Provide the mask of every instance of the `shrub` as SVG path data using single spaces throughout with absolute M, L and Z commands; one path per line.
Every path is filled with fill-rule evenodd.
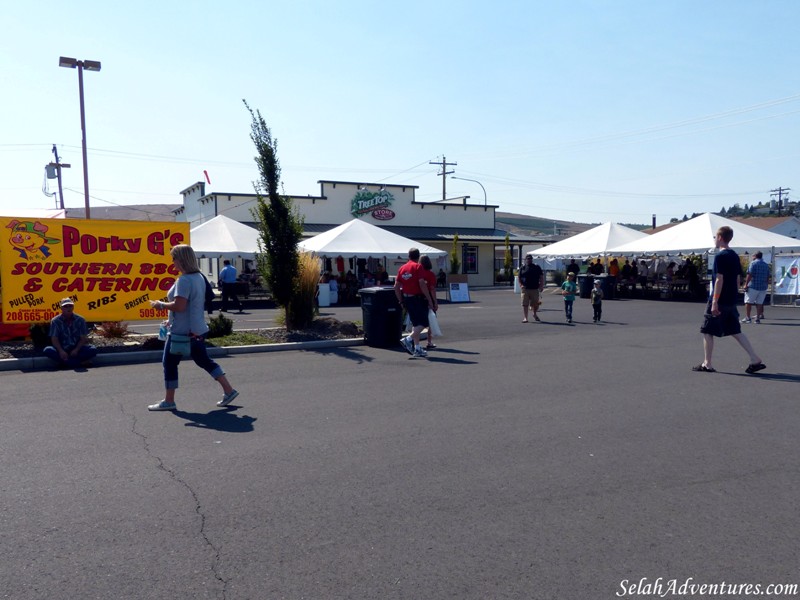
M 219 315 L 210 319 L 208 323 L 209 327 L 208 338 L 214 338 L 223 337 L 231 334 L 233 330 L 233 321 L 221 313 Z
M 128 334 L 128 325 L 119 321 L 113 322 L 110 321 L 101 323 L 96 329 L 96 333 L 103 338 L 110 338 L 117 339 L 126 337 Z
M 320 277 L 320 261 L 313 253 L 301 252 L 298 257 L 298 268 L 297 286 L 288 308 L 286 321 L 287 329 L 305 329 L 312 323 L 315 314 L 319 311 L 315 301 Z

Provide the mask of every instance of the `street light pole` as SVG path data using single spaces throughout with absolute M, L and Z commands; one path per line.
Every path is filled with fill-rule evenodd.
M 67 68 L 78 68 L 80 111 L 82 138 L 83 171 L 84 183 L 85 209 L 85 218 L 90 220 L 90 208 L 88 178 L 88 165 L 85 114 L 84 89 L 83 80 L 83 70 L 96 71 L 100 71 L 101 67 L 101 63 L 97 61 L 80 61 L 73 58 L 65 57 L 60 57 L 59 62 L 59 66 Z
M 488 207 L 486 190 L 481 182 L 477 180 L 464 178 L 455 176 L 451 176 L 451 179 L 456 179 L 468 181 L 476 183 L 481 186 L 482 190 L 483 190 L 484 196 L 485 207 Z

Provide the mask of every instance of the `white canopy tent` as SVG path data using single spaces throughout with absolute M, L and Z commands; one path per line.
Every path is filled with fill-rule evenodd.
M 800 240 L 777 234 L 735 221 L 710 213 L 709 212 L 649 236 L 610 248 L 613 253 L 619 255 L 673 255 L 683 253 L 704 253 L 713 250 L 716 231 L 722 226 L 730 226 L 734 232 L 730 247 L 735 250 L 746 251 L 800 251 Z
M 335 228 L 303 241 L 298 244 L 300 250 L 314 253 L 319 256 L 336 257 L 341 256 L 347 258 L 407 257 L 409 248 L 414 247 L 419 249 L 421 254 L 426 254 L 433 258 L 446 255 L 447 252 L 415 241 L 393 233 L 358 219 L 354 219 Z
M 223 215 L 219 215 L 191 229 L 190 234 L 191 245 L 198 257 L 209 258 L 231 258 L 240 257 L 246 259 L 253 259 L 258 252 L 259 231 Z
M 553 244 L 551 244 L 527 253 L 534 257 L 584 257 L 608 254 L 611 248 L 649 236 L 643 232 L 611 222 L 607 222 L 596 227 Z

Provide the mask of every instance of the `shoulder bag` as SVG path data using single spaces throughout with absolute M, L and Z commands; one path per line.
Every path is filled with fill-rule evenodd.
M 169 338 L 170 348 L 169 353 L 173 355 L 182 356 L 190 356 L 191 352 L 191 337 L 188 335 L 170 333 Z

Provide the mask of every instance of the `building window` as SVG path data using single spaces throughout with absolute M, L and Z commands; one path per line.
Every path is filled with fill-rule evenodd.
M 463 248 L 463 272 L 466 274 L 478 274 L 478 246 L 465 246 Z

